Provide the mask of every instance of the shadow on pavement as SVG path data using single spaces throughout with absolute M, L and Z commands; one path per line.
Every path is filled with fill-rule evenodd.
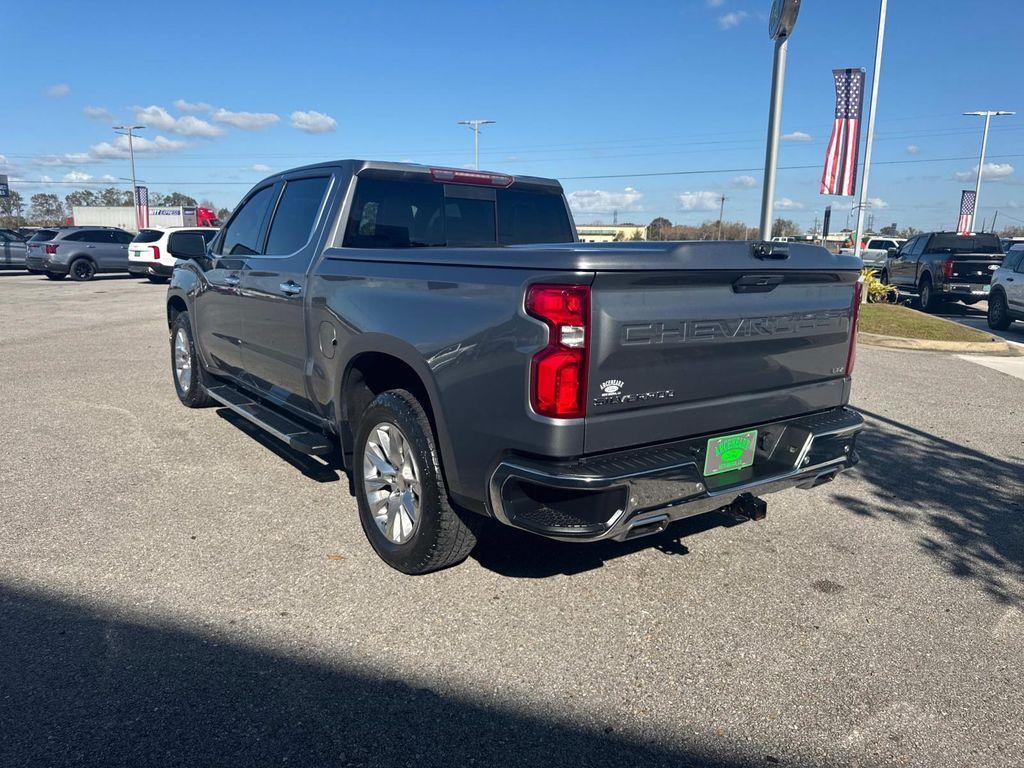
M 1021 606 L 1019 594 L 1024 574 L 1024 464 L 1002 460 L 869 411 L 860 411 L 873 421 L 857 441 L 861 462 L 853 473 L 868 484 L 866 496 L 836 495 L 835 499 L 860 516 L 886 517 L 910 524 L 927 523 L 926 531 L 917 543 L 953 575 L 977 582 L 990 596 L 1005 604 Z
M 672 556 L 686 555 L 689 551 L 683 541 L 687 537 L 718 527 L 729 527 L 750 521 L 722 512 L 711 512 L 673 523 L 662 533 L 625 542 L 606 541 L 590 543 L 567 543 L 547 539 L 487 520 L 471 556 L 482 566 L 503 576 L 522 578 L 545 578 L 555 575 L 574 575 L 602 567 L 607 561 L 648 549 Z
M 25 766 L 294 766 L 658 766 L 702 766 L 722 768 L 764 764 L 776 758 L 760 755 L 747 761 L 699 751 L 670 751 L 617 736 L 614 722 L 581 725 L 552 721 L 523 705 L 488 705 L 334 664 L 305 661 L 227 640 L 212 629 L 191 629 L 0 586 L 0 765 L 10 768 Z

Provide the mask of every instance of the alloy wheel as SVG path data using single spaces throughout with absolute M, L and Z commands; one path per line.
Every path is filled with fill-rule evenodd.
M 174 347 L 174 365 L 175 373 L 179 386 L 182 391 L 187 393 L 190 387 L 192 375 L 192 368 L 190 351 L 187 337 L 183 328 L 179 328 L 175 336 Z
M 419 525 L 421 506 L 421 486 L 419 469 L 413 455 L 413 449 L 407 438 L 394 423 L 383 422 L 370 429 L 363 452 L 363 477 L 364 493 L 372 518 L 386 539 L 393 544 L 403 544 L 411 538 Z

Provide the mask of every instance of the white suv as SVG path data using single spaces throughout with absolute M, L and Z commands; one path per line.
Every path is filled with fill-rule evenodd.
M 141 229 L 128 246 L 129 272 L 134 275 L 147 277 L 151 282 L 159 283 L 164 282 L 171 276 L 177 258 L 174 254 L 177 236 L 182 233 L 199 233 L 207 244 L 212 240 L 219 230 L 211 227 L 173 227 L 165 229 Z
M 987 318 L 989 327 L 995 330 L 1006 330 L 1014 320 L 1024 320 L 1024 242 L 1013 246 L 1007 253 L 998 269 L 993 273 L 988 301 L 988 314 Z

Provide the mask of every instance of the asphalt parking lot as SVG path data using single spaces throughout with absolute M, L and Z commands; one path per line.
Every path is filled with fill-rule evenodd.
M 863 348 L 859 352 L 853 402 L 870 417 L 858 470 L 814 491 L 788 491 L 770 498 L 767 521 L 741 524 L 718 515 L 687 521 L 659 537 L 631 543 L 571 546 L 494 528 L 462 566 L 424 577 L 408 578 L 384 566 L 363 538 L 345 480 L 332 470 L 311 465 L 214 410 L 190 411 L 178 405 L 170 379 L 162 287 L 126 277 L 57 283 L 24 274 L 0 274 L 0 445 L 0 766 L 54 765 L 306 766 L 553 765 L 1019 766 L 1024 740 L 1024 381 L 954 356 Z

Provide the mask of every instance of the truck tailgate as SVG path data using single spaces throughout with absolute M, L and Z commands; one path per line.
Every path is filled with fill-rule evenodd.
M 787 270 L 783 267 L 655 272 L 651 271 L 598 273 L 592 286 L 591 332 L 585 450 L 589 453 L 699 435 L 738 431 L 746 426 L 842 405 L 849 397 L 847 370 L 856 270 Z

